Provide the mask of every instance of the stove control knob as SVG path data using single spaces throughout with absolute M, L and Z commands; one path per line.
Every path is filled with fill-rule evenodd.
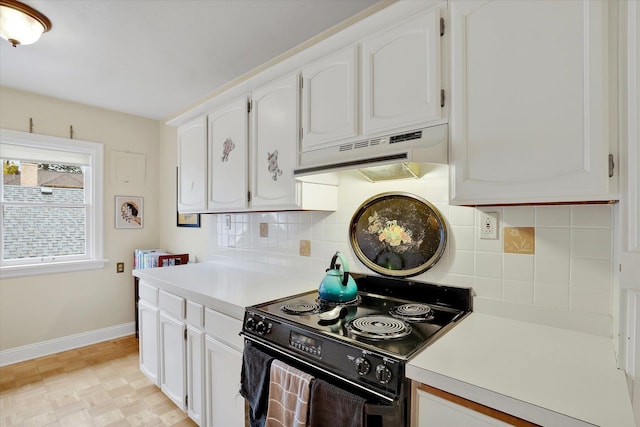
M 362 357 L 358 357 L 355 361 L 356 368 L 357 372 L 360 376 L 363 376 L 369 373 L 371 368 L 371 364 L 370 363 L 366 358 Z
M 254 330 L 256 326 L 256 322 L 254 318 L 248 318 L 245 323 L 245 327 L 247 330 L 252 331 Z
M 378 381 L 382 384 L 386 384 L 389 383 L 392 377 L 392 373 L 390 369 L 385 365 L 378 365 L 376 368 L 376 377 Z
M 272 326 L 264 321 L 260 321 L 256 324 L 255 329 L 255 331 L 260 335 L 265 335 L 269 333 L 271 328 L 269 327 Z

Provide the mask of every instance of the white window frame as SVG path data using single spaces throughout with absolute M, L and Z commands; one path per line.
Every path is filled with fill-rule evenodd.
M 0 129 L 0 143 L 22 144 L 28 146 L 50 150 L 83 153 L 90 156 L 90 166 L 85 177 L 89 191 L 86 202 L 87 216 L 86 237 L 86 254 L 82 259 L 66 260 L 60 261 L 50 260 L 38 263 L 29 260 L 22 264 L 17 264 L 13 261 L 7 265 L 0 265 L 0 277 L 4 279 L 32 275 L 60 273 L 103 268 L 108 260 L 103 259 L 103 172 L 104 150 L 102 144 L 93 142 L 42 135 L 4 129 Z M 2 219 L 4 209 L 0 209 L 0 223 Z M 0 226 L 0 239 L 3 239 L 3 231 Z M 0 204 L 5 204 L 1 199 Z

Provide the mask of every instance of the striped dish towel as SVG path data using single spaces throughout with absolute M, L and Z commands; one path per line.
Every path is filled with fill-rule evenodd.
M 283 362 L 275 359 L 271 364 L 270 373 L 269 397 L 265 427 L 305 427 L 307 423 L 308 406 L 310 391 L 310 384 L 313 379 L 312 376 L 290 366 Z

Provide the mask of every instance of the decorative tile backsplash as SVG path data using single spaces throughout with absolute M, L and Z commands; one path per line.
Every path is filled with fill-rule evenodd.
M 211 215 L 210 254 L 241 258 L 253 261 L 283 265 L 301 264 L 309 267 L 310 274 L 317 273 L 320 281 L 336 249 L 346 254 L 352 271 L 371 273 L 355 256 L 350 246 L 348 231 L 351 217 L 363 201 L 372 196 L 387 191 L 408 192 L 424 198 L 436 206 L 446 220 L 448 229 L 448 244 L 444 255 L 436 266 L 415 278 L 430 282 L 473 287 L 479 302 L 512 304 L 523 309 L 535 309 L 561 316 L 563 312 L 574 319 L 580 315 L 610 317 L 612 293 L 612 230 L 613 207 L 609 205 L 569 205 L 490 207 L 477 208 L 448 205 L 448 166 L 429 166 L 423 178 L 370 183 L 355 172 L 342 173 L 339 189 L 338 211 L 332 212 L 280 212 L 233 214 L 231 229 L 226 229 L 223 215 Z M 480 239 L 480 211 L 498 212 L 498 239 Z

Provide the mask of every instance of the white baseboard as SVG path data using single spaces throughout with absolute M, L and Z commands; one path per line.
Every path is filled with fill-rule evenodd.
M 123 324 L 63 337 L 1 351 L 0 352 L 0 367 L 12 364 L 77 348 L 133 334 L 135 333 L 135 321 Z

